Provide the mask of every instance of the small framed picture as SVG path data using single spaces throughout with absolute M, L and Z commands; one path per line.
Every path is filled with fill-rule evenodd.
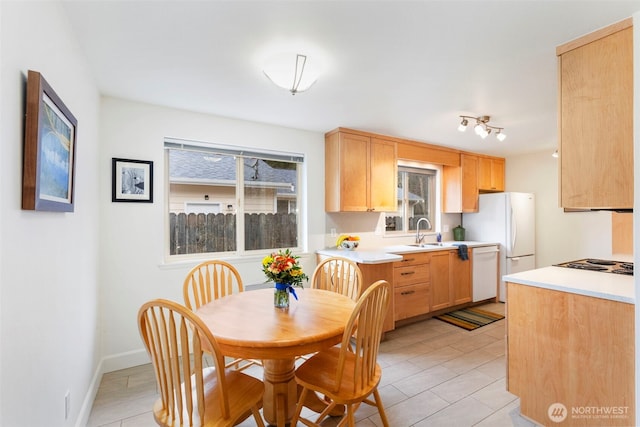
M 77 120 L 56 93 L 39 72 L 28 70 L 27 82 L 24 142 L 22 199 L 22 209 L 27 210 L 69 212 L 74 212 L 75 162 Z
M 112 158 L 112 202 L 140 202 L 153 203 L 153 161 L 147 161 L 116 158 Z

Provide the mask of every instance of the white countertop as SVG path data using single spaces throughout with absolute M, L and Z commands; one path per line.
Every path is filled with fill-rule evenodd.
M 383 251 L 389 253 L 398 253 L 396 254 L 409 253 L 431 251 L 446 250 L 457 249 L 456 245 L 467 245 L 469 248 L 487 246 L 495 246 L 499 244 L 497 243 L 471 241 L 446 241 L 442 242 L 442 246 L 433 245 L 421 246 L 401 245 L 387 246 L 382 248 Z
M 503 281 L 524 285 L 600 298 L 627 303 L 635 304 L 635 290 L 634 277 L 619 274 L 589 271 L 560 267 L 551 266 L 503 276 Z
M 375 264 L 399 261 L 404 258 L 400 255 L 385 252 L 381 250 L 372 251 L 360 250 L 344 250 L 335 248 L 333 249 L 325 249 L 316 251 L 317 254 L 328 256 L 338 256 L 346 258 L 358 263 L 365 264 Z
M 370 250 L 354 249 L 356 250 L 346 250 L 334 248 L 328 248 L 316 251 L 317 254 L 328 256 L 341 256 L 362 264 L 373 264 L 399 261 L 403 259 L 402 254 L 421 252 L 426 252 L 456 249 L 456 244 L 464 244 L 471 248 L 485 246 L 497 245 L 497 243 L 478 242 L 466 241 L 448 241 L 442 243 L 442 246 L 431 245 L 419 247 L 418 246 L 402 245 L 387 246 Z

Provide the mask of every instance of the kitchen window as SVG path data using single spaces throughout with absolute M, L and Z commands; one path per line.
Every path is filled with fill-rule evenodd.
M 434 232 L 436 225 L 436 202 L 437 198 L 436 189 L 437 169 L 427 169 L 404 166 L 398 166 L 397 212 L 385 213 L 386 234 L 408 233 L 416 230 L 416 225 L 419 219 L 427 218 L 428 224 L 421 226 L 421 231 Z
M 300 154 L 243 149 L 237 147 L 166 138 L 165 143 L 168 194 L 167 201 L 168 219 L 167 223 L 168 241 L 167 253 L 170 257 L 197 254 L 237 255 L 254 251 L 269 251 L 282 248 L 300 249 L 300 176 L 304 158 Z

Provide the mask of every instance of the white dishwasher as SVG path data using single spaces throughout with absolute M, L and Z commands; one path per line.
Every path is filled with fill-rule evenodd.
M 498 257 L 499 249 L 497 245 L 491 246 L 476 247 L 472 249 L 472 263 L 473 261 L 472 270 L 473 302 L 481 301 L 497 297 L 498 277 Z

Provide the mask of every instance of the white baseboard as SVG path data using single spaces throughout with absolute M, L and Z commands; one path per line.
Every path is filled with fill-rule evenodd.
M 150 363 L 150 359 L 146 350 L 142 349 L 109 356 L 102 358 L 97 367 L 92 378 L 89 388 L 86 394 L 78 417 L 76 422 L 75 427 L 82 427 L 87 425 L 91 413 L 92 407 L 100 385 L 103 374 L 110 372 Z
M 147 352 L 145 349 L 140 349 L 115 355 L 107 356 L 102 359 L 103 373 L 106 373 L 141 365 L 146 364 L 151 362 Z

